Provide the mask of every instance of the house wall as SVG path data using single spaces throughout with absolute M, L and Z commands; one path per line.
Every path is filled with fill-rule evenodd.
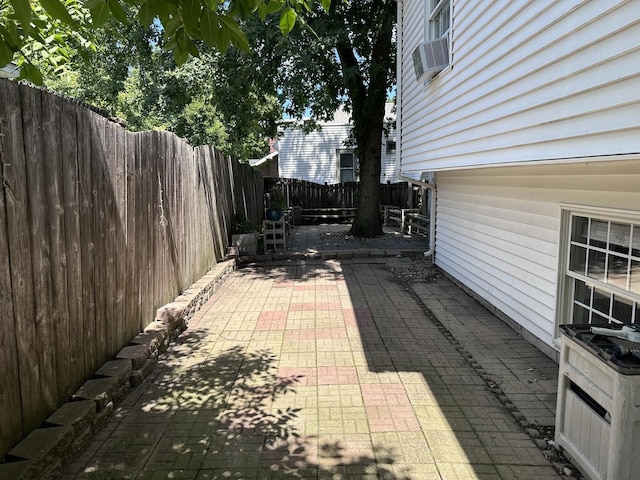
M 427 171 L 437 171 L 436 263 L 487 303 L 501 311 L 552 351 L 556 323 L 564 323 L 557 313 L 561 216 L 561 205 L 570 204 L 640 211 L 640 9 L 635 1 L 602 1 L 555 0 L 477 2 L 472 0 L 452 0 L 452 64 L 426 84 L 416 82 L 410 53 L 425 36 L 425 0 L 399 0 L 399 138 L 401 173 L 411 177 Z
M 636 211 L 640 203 L 640 154 L 635 161 L 602 162 L 471 169 L 437 172 L 436 264 L 479 296 L 497 308 L 551 348 L 555 331 L 561 205 L 593 206 Z
M 340 110 L 333 121 L 321 124 L 323 129 L 306 134 L 298 129 L 286 128 L 279 142 L 279 176 L 285 178 L 295 178 L 323 184 L 324 183 L 333 184 L 339 182 L 337 150 L 348 150 L 353 148 L 343 145 L 349 136 L 352 127 L 349 121 L 349 116 Z M 387 137 L 382 137 L 381 142 L 382 147 L 381 164 L 381 183 L 398 182 L 395 172 L 396 153 L 386 153 L 386 147 Z M 385 118 L 389 118 L 392 104 L 387 104 L 387 114 Z M 395 140 L 395 133 L 391 131 L 388 140 Z
M 640 152 L 640 14 L 637 1 L 603 1 L 551 0 L 478 2 L 474 0 L 453 0 L 452 66 L 443 71 L 426 86 L 416 82 L 410 53 L 424 37 L 425 0 L 404 0 L 398 3 L 402 23 L 400 41 L 401 74 L 399 80 L 401 95 L 399 114 L 402 127 L 402 171 L 406 173 L 499 163 L 609 156 Z
M 285 178 L 295 178 L 318 183 L 338 183 L 336 149 L 347 149 L 343 142 L 348 138 L 351 127 L 345 124 L 324 124 L 321 131 L 315 131 L 308 134 L 296 129 L 286 129 L 279 142 L 280 146 L 279 153 L 279 176 Z

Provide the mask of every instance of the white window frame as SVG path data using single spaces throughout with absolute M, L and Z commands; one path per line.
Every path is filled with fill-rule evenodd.
M 428 19 L 427 26 L 427 32 L 426 39 L 431 40 L 435 40 L 444 36 L 448 36 L 451 31 L 452 15 L 452 0 L 426 0 L 427 4 Z M 440 15 L 446 10 L 444 9 L 448 9 L 448 26 L 444 32 L 436 33 L 434 30 L 436 23 L 439 19 Z
M 570 260 L 571 245 L 582 245 L 571 240 L 573 217 L 583 217 L 610 222 L 607 230 L 609 238 L 611 234 L 611 223 L 617 223 L 634 225 L 630 242 L 634 243 L 635 234 L 640 233 L 640 212 L 573 205 L 561 205 L 560 225 L 558 283 L 558 293 L 556 321 L 556 337 L 559 337 L 558 325 L 573 323 L 574 302 L 589 312 L 590 322 L 594 313 L 613 323 L 617 321 L 611 316 L 614 302 L 610 301 L 609 311 L 605 313 L 600 312 L 594 305 L 594 297 L 596 289 L 632 303 L 631 322 L 640 323 L 640 293 L 629 291 L 630 283 L 629 270 L 626 289 L 607 282 L 608 255 L 611 254 L 634 261 L 640 261 L 640 256 L 633 256 L 632 251 L 627 255 L 611 250 L 608 241 L 606 247 L 589 246 L 587 250 L 587 262 L 589 251 L 596 251 L 607 255 L 605 262 L 605 280 L 600 280 L 587 276 L 588 263 L 585 267 L 585 273 L 581 274 L 571 269 Z M 576 280 L 585 282 L 591 290 L 589 306 L 574 299 Z M 588 236 L 592 235 L 589 230 Z
M 433 79 L 437 78 L 445 72 L 451 69 L 453 65 L 453 37 L 452 33 L 453 29 L 453 4 L 454 0 L 424 0 L 425 12 L 424 41 L 431 41 L 446 36 L 448 41 L 449 59 L 449 65 L 432 77 L 424 81 L 423 86 L 425 87 L 429 85 Z M 448 28 L 440 35 L 434 35 L 433 27 L 438 16 L 444 8 L 448 8 L 449 12 L 449 21 Z
M 354 181 L 359 181 L 358 168 L 358 163 L 357 158 L 355 154 L 355 149 L 339 149 L 336 151 L 337 173 L 337 182 L 342 184 L 341 175 L 341 170 L 348 170 L 352 169 L 353 173 Z M 341 168 L 341 154 L 353 154 L 353 166 L 350 168 Z

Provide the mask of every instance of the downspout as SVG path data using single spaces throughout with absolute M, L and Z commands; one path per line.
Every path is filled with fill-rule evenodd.
M 397 0 L 397 30 L 396 95 L 396 106 L 397 110 L 396 119 L 396 137 L 399 147 L 396 151 L 395 174 L 398 180 L 407 182 L 411 184 L 420 186 L 430 191 L 429 235 L 428 240 L 428 250 L 422 253 L 426 257 L 433 256 L 435 248 L 435 229 L 436 207 L 436 196 L 437 192 L 436 185 L 404 176 L 401 171 L 402 133 L 401 135 L 402 117 L 402 57 L 401 55 L 403 47 L 403 22 L 401 21 L 403 12 L 403 0 Z

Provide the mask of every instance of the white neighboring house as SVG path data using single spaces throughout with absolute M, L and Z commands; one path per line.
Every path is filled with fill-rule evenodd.
M 286 128 L 281 131 L 278 150 L 279 176 L 285 178 L 295 178 L 322 184 L 326 183 L 331 184 L 358 180 L 358 164 L 354 154 L 354 148 L 345 146 L 345 142 L 349 137 L 352 128 L 351 115 L 342 110 L 338 110 L 331 121 L 320 123 L 321 130 L 307 133 L 295 128 Z M 389 129 L 389 135 L 382 138 L 381 173 L 381 183 L 396 182 L 395 169 L 396 154 L 395 129 Z M 387 102 L 386 106 L 385 121 L 390 120 L 391 125 L 395 120 L 395 115 L 392 111 L 393 104 Z
M 436 187 L 435 263 L 487 304 L 494 307 L 551 356 L 556 356 L 560 323 L 640 322 L 640 4 L 636 1 L 525 0 L 520 1 L 434 0 L 398 0 L 398 171 L 411 179 L 430 176 Z M 445 67 L 437 67 L 437 58 L 425 58 L 432 51 L 445 54 Z M 447 52 L 430 41 L 446 38 Z M 421 41 L 429 48 L 413 55 Z M 418 78 L 431 65 L 435 69 Z

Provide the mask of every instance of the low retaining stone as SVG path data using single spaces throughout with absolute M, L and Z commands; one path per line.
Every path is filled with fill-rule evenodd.
M 114 411 L 114 402 L 108 402 L 101 411 L 97 413 L 92 423 L 91 428 L 92 434 L 96 434 L 106 426 L 110 419 L 110 418 Z
M 86 449 L 92 438 L 92 425 L 96 417 L 96 405 L 94 401 L 90 400 L 71 402 L 66 403 L 50 416 L 45 423 L 45 426 L 67 426 L 73 428 L 73 441 L 63 454 L 63 464 L 70 462 Z
M 155 358 L 149 358 L 141 368 L 133 371 L 129 379 L 130 384 L 134 388 L 141 384 L 146 377 L 153 371 L 157 362 Z
M 119 383 L 123 384 L 127 383 L 132 371 L 132 362 L 128 359 L 117 359 L 106 362 L 100 369 L 95 372 L 95 376 L 100 377 L 115 377 Z
M 12 473 L 15 475 L 12 480 L 30 480 L 56 478 L 60 476 L 64 457 L 74 439 L 74 429 L 68 425 L 59 427 L 41 428 L 33 431 L 9 452 L 8 456 L 10 460 L 17 460 Z M 32 461 L 31 463 L 20 465 L 20 460 Z M 1 474 L 8 473 L 9 469 Z
M 39 478 L 40 471 L 35 461 L 31 460 L 18 460 L 0 464 L 0 480 L 30 480 Z
M 91 425 L 96 415 L 96 403 L 92 400 L 82 400 L 84 401 L 67 402 L 49 417 L 46 421 L 44 426 L 67 426 L 72 427 L 74 434 L 79 434 Z
M 163 324 L 164 323 L 154 321 L 146 327 L 145 326 L 144 332 L 135 337 L 134 338 L 131 343 L 135 345 L 138 344 L 143 344 L 141 343 L 135 343 L 133 342 L 142 335 L 148 335 L 157 338 L 159 342 L 158 349 L 158 353 L 164 353 L 168 347 L 170 342 L 169 335 L 169 331 L 167 325 Z
M 144 345 L 134 345 L 125 347 L 117 354 L 116 359 L 126 359 L 131 361 L 132 370 L 137 370 L 141 368 L 149 357 L 149 353 L 148 348 Z
M 104 378 L 101 378 L 89 380 L 83 384 L 77 392 L 72 396 L 72 400 L 91 400 L 95 402 L 97 412 L 102 412 L 105 408 L 107 404 L 111 402 L 114 397 L 121 390 L 122 384 L 114 377 L 108 377 Z
M 146 346 L 149 352 L 159 351 L 161 345 L 166 337 L 162 332 L 145 331 L 145 332 L 139 334 L 130 341 L 130 345 L 142 345 Z
M 190 306 L 184 302 L 173 302 L 160 307 L 157 311 L 155 320 L 167 325 L 170 331 L 176 329 L 181 321 L 182 321 L 184 312 L 189 310 Z

